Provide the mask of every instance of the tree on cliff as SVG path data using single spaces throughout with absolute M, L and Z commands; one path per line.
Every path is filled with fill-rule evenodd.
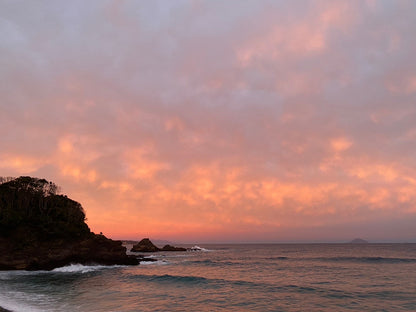
M 0 175 L 0 184 L 8 182 L 13 180 L 17 178 L 13 177 L 1 177 Z
M 69 236 L 82 237 L 87 235 L 91 232 L 85 222 L 85 213 L 81 205 L 77 202 L 70 199 L 63 195 L 58 195 L 59 187 L 55 184 L 44 179 L 28 177 L 20 177 L 10 181 L 0 184 L 0 234 L 6 235 L 17 227 L 36 228 L 37 232 L 44 236 Z
M 58 195 L 59 187 L 47 180 L 29 177 L 19 177 L 0 184 L 0 270 L 37 270 L 44 269 L 48 270 L 72 263 L 88 264 L 92 263 L 105 264 L 136 264 L 140 263 L 134 256 L 126 255 L 126 250 L 121 241 L 114 241 L 102 235 L 97 235 L 91 232 L 85 221 L 85 212 L 80 204 L 64 195 Z

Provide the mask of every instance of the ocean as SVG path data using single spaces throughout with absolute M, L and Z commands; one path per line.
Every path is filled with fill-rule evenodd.
M 199 245 L 205 249 L 198 251 L 154 253 L 149 256 L 156 258 L 157 262 L 145 262 L 138 266 L 86 266 L 75 264 L 50 271 L 0 271 L 0 306 L 16 312 L 61 311 L 201 311 L 416 311 L 416 244 L 239 244 L 223 245 Z

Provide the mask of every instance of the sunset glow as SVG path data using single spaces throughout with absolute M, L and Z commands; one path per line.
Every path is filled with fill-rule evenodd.
M 91 229 L 117 239 L 138 239 L 145 237 L 185 242 L 226 242 L 347 241 L 356 237 L 377 241 L 416 242 L 416 1 L 188 1 L 97 1 L 39 2 L 3 1 L 0 5 L 0 99 L 0 176 L 28 175 L 47 179 L 61 186 L 62 192 L 83 205 Z

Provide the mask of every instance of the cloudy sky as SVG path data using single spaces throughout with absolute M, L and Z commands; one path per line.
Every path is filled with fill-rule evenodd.
M 416 241 L 416 1 L 302 1 L 257 1 L 252 0 L 208 1 L 26 1 L 0 0 L 0 176 L 28 175 L 49 179 L 61 186 L 63 192 L 84 206 L 91 229 L 113 238 L 138 239 L 148 237 L 186 242 L 209 241 L 342 241 L 360 237 L 374 241 Z

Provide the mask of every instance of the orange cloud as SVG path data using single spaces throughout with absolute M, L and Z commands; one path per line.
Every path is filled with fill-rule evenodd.
M 119 238 L 157 237 L 169 239 L 256 239 L 270 241 L 297 239 L 343 238 L 362 233 L 379 238 L 386 223 L 404 240 L 416 233 L 407 225 L 416 220 L 416 169 L 414 141 L 416 137 L 415 74 L 410 64 L 415 64 L 415 6 L 411 0 L 390 4 L 369 0 L 363 2 L 297 1 L 253 1 L 237 7 L 233 2 L 168 3 L 169 7 L 151 4 L 118 3 L 90 2 L 83 15 L 65 14 L 78 5 L 68 1 L 62 6 L 14 2 L 0 7 L 5 18 L 2 39 L 2 62 L 0 93 L 0 175 L 16 176 L 29 174 L 55 181 L 70 197 L 83 203 L 91 228 Z M 50 9 L 58 27 L 54 30 L 42 17 Z
M 344 151 L 348 149 L 352 146 L 353 142 L 346 138 L 342 137 L 334 139 L 331 140 L 331 145 L 332 149 L 336 152 L 340 152 Z
M 4 170 L 11 170 L 15 172 L 18 172 L 22 174 L 30 174 L 36 171 L 42 166 L 47 163 L 48 163 L 48 159 L 43 159 L 29 156 L 25 155 L 16 155 L 0 154 L 0 168 Z

